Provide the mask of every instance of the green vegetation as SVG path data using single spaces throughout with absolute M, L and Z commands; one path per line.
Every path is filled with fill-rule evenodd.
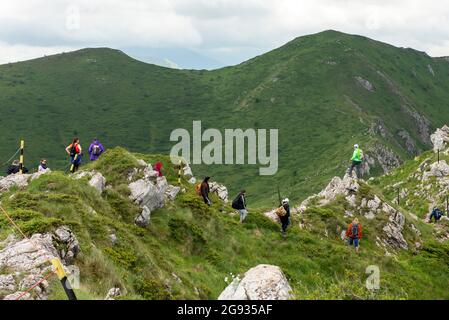
M 277 201 L 275 184 L 280 184 L 282 193 L 297 201 L 321 189 L 331 177 L 342 174 L 348 165 L 353 143 L 358 142 L 365 151 L 379 142 L 391 148 L 404 159 L 410 158 L 414 151 L 407 152 L 405 141 L 397 135 L 404 129 L 416 143 L 416 152 L 427 148 L 414 117 L 405 110 L 404 106 L 429 118 L 431 130 L 447 121 L 449 94 L 449 63 L 443 59 L 434 59 L 421 52 L 394 47 L 362 37 L 327 31 L 314 35 L 298 38 L 280 48 L 236 66 L 212 71 L 173 70 L 139 62 L 116 50 L 106 49 L 85 49 L 24 62 L 0 66 L 0 106 L 2 114 L 0 121 L 0 160 L 6 161 L 17 148 L 20 137 L 26 139 L 26 166 L 37 167 L 39 157 L 49 158 L 49 167 L 65 169 L 68 163 L 64 149 L 74 135 L 80 136 L 82 144 L 85 149 L 92 138 L 97 137 L 109 148 L 121 145 L 134 152 L 167 154 L 173 144 L 169 140 L 170 132 L 176 128 L 191 128 L 193 120 L 201 120 L 204 128 L 279 128 L 279 171 L 275 177 L 259 177 L 258 166 L 193 166 L 198 176 L 210 175 L 230 188 L 232 194 L 244 186 L 251 196 L 251 202 L 272 205 Z M 374 92 L 366 91 L 354 78 L 358 76 L 368 80 L 374 85 Z M 371 128 L 380 121 L 388 133 L 383 136 Z M 379 166 L 371 172 L 377 176 L 381 171 Z
M 223 204 L 213 195 L 213 206 L 208 208 L 194 192 L 194 187 L 183 180 L 180 185 L 187 191 L 179 194 L 175 201 L 151 213 L 151 224 L 146 228 L 136 227 L 132 221 L 140 209 L 128 199 L 127 176 L 142 155 L 134 155 L 121 148 L 107 150 L 99 161 L 88 167 L 102 172 L 110 185 L 100 197 L 85 179 L 76 180 L 60 172 L 44 175 L 34 181 L 24 190 L 13 190 L 0 196 L 2 204 L 28 234 L 49 231 L 60 225 L 68 225 L 74 232 L 81 243 L 81 252 L 76 261 L 81 271 L 81 287 L 76 293 L 81 299 L 102 299 L 111 287 L 118 286 L 126 293 L 120 299 L 215 299 L 227 285 L 225 279 L 230 273 L 243 275 L 248 269 L 262 263 L 278 265 L 286 275 L 298 299 L 448 299 L 447 283 L 449 244 L 435 241 L 429 226 L 422 223 L 415 224 L 423 234 L 423 246 L 421 250 L 398 251 L 396 256 L 386 257 L 383 249 L 374 244 L 386 217 L 379 217 L 374 220 L 360 219 L 365 229 L 359 256 L 338 237 L 350 221 L 344 217 L 344 202 L 341 198 L 323 207 L 312 206 L 300 217 L 294 216 L 292 225 L 285 240 L 280 236 L 280 226 L 263 216 L 264 209 L 251 207 L 247 223 L 239 224 L 239 218 L 228 205 Z M 381 290 L 372 292 L 365 288 L 366 267 L 377 264 L 381 271 Z M 163 161 L 168 180 L 177 185 L 177 173 L 167 157 L 160 155 L 143 158 Z M 7 220 L 0 215 L 0 241 L 13 231 Z M 66 299 L 57 281 L 52 280 L 50 299 Z M 373 194 L 384 195 L 365 183 L 357 197 Z M 118 240 L 114 246 L 107 236 L 116 233 Z M 414 241 L 413 235 L 405 234 L 409 244 Z M 299 227 L 299 218 L 304 219 L 305 229 Z M 396 172 L 386 178 L 394 178 Z

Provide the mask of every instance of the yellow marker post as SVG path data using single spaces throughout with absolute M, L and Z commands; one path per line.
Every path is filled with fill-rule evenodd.
M 24 140 L 21 140 L 20 149 L 20 160 L 19 173 L 21 174 L 23 173 L 24 163 Z
M 69 300 L 77 300 L 77 298 L 72 288 L 71 287 L 65 271 L 61 262 L 59 258 L 55 258 L 51 260 L 51 262 L 55 268 L 55 272 L 57 275 Z
M 180 160 L 179 164 L 178 179 L 178 183 L 181 184 L 181 176 L 182 164 L 182 160 Z

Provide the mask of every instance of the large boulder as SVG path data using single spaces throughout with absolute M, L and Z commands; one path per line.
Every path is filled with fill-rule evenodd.
M 431 141 L 433 145 L 434 152 L 443 151 L 446 147 L 446 143 L 449 142 L 449 127 L 445 124 L 441 129 L 437 129 L 435 133 L 430 136 Z
M 255 267 L 246 272 L 243 279 L 235 278 L 233 282 L 222 292 L 218 298 L 218 300 L 287 300 L 293 298 L 291 291 L 292 290 L 285 276 L 279 267 L 271 265 L 266 265 L 262 264 Z
M 151 211 L 158 209 L 163 207 L 165 203 L 165 192 L 168 186 L 167 181 L 165 177 L 158 177 L 156 183 L 153 182 L 148 179 L 140 179 L 136 181 L 129 184 L 129 188 L 131 192 L 130 198 L 134 201 L 141 206 L 141 208 L 147 207 Z

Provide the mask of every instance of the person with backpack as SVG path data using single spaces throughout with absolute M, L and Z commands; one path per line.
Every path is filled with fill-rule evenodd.
M 205 203 L 209 206 L 211 205 L 211 201 L 209 198 L 210 187 L 209 184 L 210 177 L 205 177 L 205 178 L 200 185 L 197 186 L 197 192 L 202 196 Z
M 432 218 L 435 218 L 435 222 L 438 222 L 444 214 L 443 213 L 439 208 L 435 207 L 433 209 L 429 218 L 429 224 L 432 220 Z
M 246 192 L 245 190 L 242 190 L 233 201 L 232 204 L 232 208 L 233 208 L 239 211 L 240 215 L 240 223 L 243 223 L 246 218 L 248 214 L 248 212 L 246 208 L 246 200 L 245 196 Z
M 70 172 L 74 173 L 78 170 L 81 163 L 82 153 L 82 149 L 80 144 L 80 140 L 76 137 L 75 137 L 72 142 L 68 147 L 67 145 L 66 151 L 69 155 L 71 159 L 71 165 Z
M 362 227 L 357 218 L 355 218 L 351 224 L 350 223 L 346 232 L 346 236 L 349 240 L 348 242 L 349 246 L 350 246 L 354 245 L 357 253 L 359 252 L 359 248 L 360 240 L 362 237 Z
M 358 144 L 355 144 L 354 146 L 354 150 L 353 155 L 351 159 L 352 163 L 348 173 L 349 173 L 350 178 L 352 176 L 352 172 L 355 167 L 356 169 L 356 175 L 358 179 L 360 176 L 360 166 L 364 157 L 363 155 L 363 151 L 360 148 Z
M 283 214 L 278 214 L 279 218 L 281 222 L 281 232 L 283 237 L 285 238 L 286 236 L 286 231 L 290 223 L 290 211 L 289 200 L 290 199 L 286 198 L 282 200 L 282 205 L 279 209 L 283 208 Z
M 12 163 L 9 167 L 6 173 L 8 174 L 6 175 L 16 174 L 20 172 L 20 161 L 16 159 Z M 30 171 L 26 168 L 24 167 L 23 166 L 22 173 L 27 173 Z
M 47 166 L 47 161 L 46 159 L 42 159 L 41 158 L 40 163 L 38 167 L 38 172 L 48 172 L 46 171 L 50 170 Z
M 105 150 L 103 146 L 99 141 L 97 138 L 95 138 L 89 147 L 88 151 L 90 155 L 90 161 L 94 161 L 98 160 L 98 159 Z

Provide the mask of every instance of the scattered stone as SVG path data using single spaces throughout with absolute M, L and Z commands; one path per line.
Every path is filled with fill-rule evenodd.
M 145 227 L 149 225 L 151 213 L 150 209 L 146 206 L 144 206 L 141 213 L 135 218 L 135 224 L 141 227 Z
M 102 174 L 98 172 L 96 172 L 92 177 L 89 182 L 89 186 L 90 185 L 96 189 L 100 194 L 104 191 L 106 183 L 106 180 Z
M 227 187 L 216 182 L 212 182 L 210 183 L 209 184 L 210 188 L 210 192 L 215 193 L 222 201 L 227 202 L 228 202 L 228 192 Z
M 104 300 L 116 300 L 114 299 L 121 295 L 121 289 L 117 287 L 114 287 L 109 290 Z
M 430 136 L 431 141 L 433 145 L 434 152 L 437 153 L 439 149 L 441 151 L 445 149 L 447 144 L 448 141 L 449 143 L 449 128 L 446 124 L 441 128 L 436 130 L 436 132 Z
M 360 76 L 356 76 L 355 78 L 356 80 L 362 87 L 371 92 L 374 92 L 374 87 L 368 80 L 364 79 L 361 77 Z

